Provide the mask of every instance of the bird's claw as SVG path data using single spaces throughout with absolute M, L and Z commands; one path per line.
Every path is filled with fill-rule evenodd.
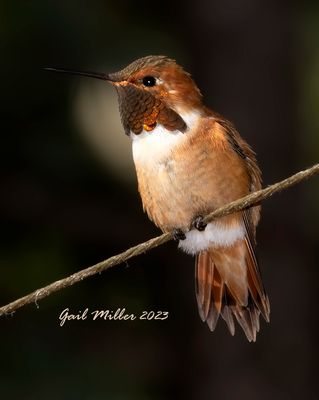
M 208 224 L 203 221 L 203 217 L 202 216 L 198 216 L 192 223 L 191 228 L 194 228 L 198 230 L 199 231 L 204 231 L 207 225 Z
M 186 239 L 186 236 L 184 232 L 180 229 L 174 229 L 173 232 L 173 238 L 175 241 L 184 240 Z

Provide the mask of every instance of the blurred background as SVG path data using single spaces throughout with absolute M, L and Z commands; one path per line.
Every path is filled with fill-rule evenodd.
M 104 82 L 46 72 L 43 67 L 52 66 L 113 72 L 139 57 L 151 54 L 164 54 L 176 59 L 191 73 L 202 91 L 206 104 L 233 121 L 241 134 L 256 150 L 266 186 L 319 161 L 319 4 L 315 1 L 291 2 L 285 1 L 227 0 L 167 1 L 158 2 L 115 0 L 66 1 L 62 2 L 45 0 L 16 1 L 2 0 L 0 4 L 1 87 L 0 206 L 0 300 L 3 305 L 40 287 L 102 260 L 160 233 L 143 214 L 134 172 L 129 139 L 124 135 L 120 122 L 115 91 Z M 0 320 L 1 359 L 0 376 L 1 398 L 20 399 L 200 399 L 318 399 L 318 264 L 319 180 L 314 178 L 268 200 L 263 204 L 263 216 L 258 231 L 258 254 L 272 308 L 270 325 L 263 322 L 255 344 L 248 343 L 240 328 L 232 338 L 222 320 L 212 334 L 198 316 L 193 279 L 194 260 L 176 250 L 176 243 L 169 243 L 113 269 L 82 282 Z M 169 311 L 169 318 L 164 321 L 72 321 L 59 328 L 59 314 L 67 307 L 73 312 L 123 308 L 139 316 L 143 310 Z

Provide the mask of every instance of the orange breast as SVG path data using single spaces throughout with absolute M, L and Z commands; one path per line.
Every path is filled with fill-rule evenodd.
M 202 121 L 195 132 L 190 131 L 185 133 L 182 140 L 153 164 L 140 163 L 135 159 L 140 194 L 142 198 L 144 208 L 152 221 L 164 231 L 169 231 L 175 228 L 188 229 L 192 221 L 199 215 L 204 215 L 236 199 L 241 197 L 249 192 L 249 179 L 244 162 L 231 147 L 228 142 L 222 127 L 213 120 L 207 118 Z M 232 215 L 223 220 L 230 223 L 238 218 Z

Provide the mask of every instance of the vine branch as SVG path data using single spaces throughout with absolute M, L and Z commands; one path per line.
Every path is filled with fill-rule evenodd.
M 0 316 L 13 313 L 20 308 L 34 302 L 37 304 L 37 301 L 49 296 L 53 293 L 73 285 L 78 282 L 112 267 L 148 251 L 173 239 L 172 233 L 170 232 L 151 239 L 143 243 L 137 245 L 117 255 L 113 256 L 94 265 L 79 271 L 67 277 L 54 282 L 48 285 L 38 289 L 25 296 L 18 299 L 0 308 Z M 270 197 L 275 193 L 282 191 L 298 183 L 319 173 L 319 163 L 303 171 L 301 171 L 281 181 L 261 190 L 252 193 L 244 197 L 230 203 L 216 210 L 205 217 L 204 222 L 209 222 L 235 212 L 242 210 Z

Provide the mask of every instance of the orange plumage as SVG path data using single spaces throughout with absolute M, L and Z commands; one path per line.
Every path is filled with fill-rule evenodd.
M 196 283 L 196 294 L 200 316 L 213 331 L 221 314 L 232 335 L 235 331 L 234 316 L 250 341 L 255 341 L 259 326 L 259 314 L 269 321 L 269 301 L 264 289 L 254 251 L 255 243 L 255 231 L 261 214 L 259 206 L 227 216 L 209 224 L 203 232 L 193 230 L 194 220 L 261 187 L 261 174 L 252 150 L 229 122 L 203 105 L 201 94 L 191 77 L 173 61 L 162 56 L 154 57 L 150 56 L 136 61 L 116 75 L 116 86 L 119 90 L 121 115 L 125 127 L 135 114 L 128 110 L 144 110 L 145 117 L 139 116 L 147 126 L 142 132 L 131 130 L 130 135 L 133 140 L 133 154 L 143 206 L 149 217 L 164 232 L 176 230 L 184 232 L 186 239 L 180 241 L 179 248 L 196 255 L 195 279 Z M 131 87 L 129 101 L 121 87 L 124 80 L 124 88 Z M 144 92 L 145 104 L 141 104 L 140 91 Z M 147 129 L 150 119 L 154 123 L 154 116 L 156 124 Z M 136 89 L 136 99 L 132 94 Z
M 194 218 L 199 215 L 205 215 L 226 204 L 260 188 L 260 173 L 253 153 L 244 141 L 240 140 L 240 149 L 244 154 L 240 155 L 233 149 L 229 134 L 233 135 L 232 140 L 236 140 L 238 135 L 230 124 L 212 115 L 202 119 L 194 129 L 189 131 L 187 140 L 174 148 L 159 162 L 155 173 L 151 165 L 154 160 L 151 156 L 148 165 L 136 158 L 135 162 L 140 192 L 144 207 L 151 220 L 165 232 L 170 231 L 177 227 L 185 231 L 189 229 Z M 235 333 L 233 314 L 242 327 L 249 341 L 255 341 L 259 326 L 259 312 L 269 321 L 269 303 L 263 287 L 257 262 L 254 253 L 255 229 L 259 219 L 260 206 L 246 211 L 229 215 L 217 221 L 218 226 L 233 227 L 244 225 L 244 236 L 232 244 L 225 246 L 212 246 L 198 253 L 195 266 L 196 295 L 201 318 L 208 323 L 210 329 L 214 330 L 220 313 L 225 320 L 231 333 Z

